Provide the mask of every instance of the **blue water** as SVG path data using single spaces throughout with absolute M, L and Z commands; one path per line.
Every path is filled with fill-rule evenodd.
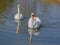
M 22 22 L 20 27 L 20 34 L 18 34 L 16 33 L 16 29 L 17 29 L 17 23 L 15 22 L 14 18 L 13 18 L 15 14 L 17 13 L 17 9 L 16 9 L 17 3 L 18 1 L 14 1 L 14 3 L 12 5 L 10 9 L 5 10 L 5 12 L 3 12 L 3 15 L 6 15 L 8 18 L 0 18 L 0 45 L 60 45 L 60 5 L 57 4 L 42 4 L 42 3 L 38 3 L 38 2 L 36 3 L 36 9 L 35 10 L 36 10 L 36 16 L 38 16 L 41 20 L 43 22 L 41 23 L 41 28 L 40 28 L 40 35 L 36 36 L 33 35 L 33 41 L 32 44 L 29 43 L 29 33 L 28 34 L 27 23 L 30 16 L 30 14 L 29 15 L 27 15 L 29 12 L 28 12 L 28 8 L 26 12 L 27 14 L 25 15 L 25 19 Z M 32 10 L 33 7 L 32 6 L 30 11 Z M 29 5 L 30 7 L 31 5 Z M 28 5 L 27 6 L 28 7 Z M 7 11 L 9 11 L 7 12 Z M 27 1 L 28 2 L 28 1 Z M 31 2 L 30 2 L 31 3 Z M 28 12 L 28 13 L 27 12 Z M 7 15 L 8 14 L 8 15 Z

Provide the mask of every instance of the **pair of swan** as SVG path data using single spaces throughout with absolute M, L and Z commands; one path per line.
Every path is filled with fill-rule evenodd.
M 40 17 L 35 17 L 34 13 L 31 13 L 31 16 L 28 21 L 28 30 L 30 37 L 30 42 L 32 42 L 32 34 L 36 35 L 40 35 L 38 34 L 40 33 L 37 28 L 39 28 L 40 27 L 41 21 L 39 18 Z M 14 17 L 15 20 L 20 20 L 24 19 L 24 17 L 20 12 L 20 10 L 21 6 L 19 5 L 16 7 L 18 8 L 18 12 Z M 18 23 L 18 28 L 19 26 L 19 21 Z M 16 29 L 19 30 L 19 28 Z M 36 29 L 35 30 L 35 28 L 36 28 Z
M 41 21 L 39 18 L 40 17 L 35 17 L 33 12 L 32 14 L 31 12 L 31 16 L 29 20 L 28 21 L 28 27 L 31 28 L 36 28 L 40 27 Z M 22 13 L 20 13 L 21 5 L 19 5 L 17 6 L 18 12 L 14 17 L 15 20 L 20 20 L 24 19 L 24 15 L 23 17 Z

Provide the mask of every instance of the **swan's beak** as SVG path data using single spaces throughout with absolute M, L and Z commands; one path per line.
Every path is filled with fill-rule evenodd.
M 32 20 L 33 18 L 34 20 L 35 15 L 34 17 L 34 13 L 31 13 Z

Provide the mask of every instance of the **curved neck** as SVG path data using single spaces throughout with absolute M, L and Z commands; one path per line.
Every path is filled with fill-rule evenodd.
M 33 26 L 33 21 L 34 19 L 32 17 L 32 28 Z
M 18 12 L 18 17 L 20 20 L 20 8 L 18 4 L 17 8 Z
M 18 7 L 18 15 L 20 15 L 20 7 Z

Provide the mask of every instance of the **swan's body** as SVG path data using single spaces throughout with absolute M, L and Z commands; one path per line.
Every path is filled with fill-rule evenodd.
M 28 27 L 31 28 L 39 28 L 41 23 L 41 21 L 38 17 L 34 17 L 34 19 L 30 18 L 28 22 Z M 32 23 L 33 23 L 33 24 L 32 25 Z
M 20 20 L 18 19 L 23 20 L 24 18 L 24 17 L 20 12 L 20 18 L 18 14 L 17 13 L 14 17 L 15 20 Z

